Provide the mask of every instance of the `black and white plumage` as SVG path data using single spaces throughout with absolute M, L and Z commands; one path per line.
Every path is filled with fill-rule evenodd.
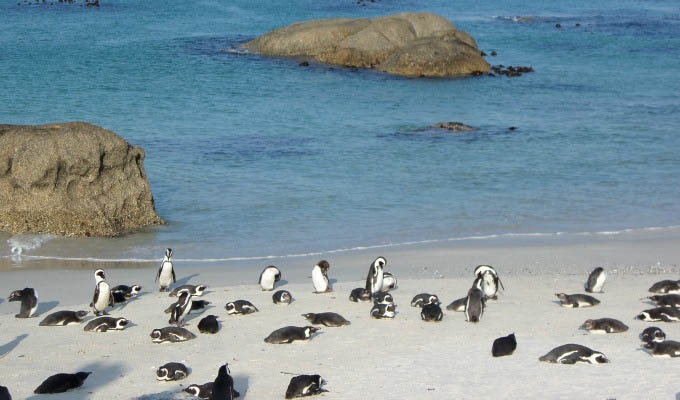
M 39 326 L 63 326 L 73 324 L 79 324 L 87 315 L 90 311 L 84 311 L 58 311 L 50 314 L 43 319 L 39 324 Z
M 648 299 L 656 303 L 657 307 L 671 307 L 680 308 L 680 295 L 676 294 L 670 294 L 666 295 L 659 295 L 649 296 Z
M 120 318 L 109 317 L 103 316 L 105 317 L 99 317 L 92 320 L 87 323 L 84 328 L 84 331 L 95 332 L 106 332 L 110 330 L 123 330 L 131 322 L 125 318 L 120 317 Z
M 492 357 L 499 357 L 512 355 L 515 350 L 517 346 L 517 342 L 514 333 L 509 335 L 495 339 L 492 345 Z
M 389 291 L 396 288 L 397 286 L 397 279 L 392 273 L 383 271 L 383 284 L 381 290 L 382 291 Z
M 462 298 L 455 300 L 446 307 L 447 310 L 451 311 L 460 312 L 464 312 L 465 310 L 465 305 L 467 298 L 467 296 Z
M 494 267 L 487 265 L 480 265 L 475 268 L 474 273 L 475 277 L 481 278 L 481 286 L 480 288 L 487 299 L 497 299 L 497 295 L 499 290 L 499 286 L 504 290 L 503 285 Z
M 325 312 L 321 313 L 312 313 L 302 314 L 309 322 L 315 325 L 323 325 L 329 327 L 337 327 L 351 324 L 351 323 L 339 314 L 331 312 Z
M 98 269 L 95 273 L 95 278 L 96 284 L 93 299 L 91 304 L 93 309 L 93 313 L 97 316 L 104 314 L 105 316 L 107 313 L 106 309 L 114 304 L 114 301 L 110 286 L 105 279 L 104 270 Z
M 421 319 L 424 321 L 433 321 L 437 322 L 443 320 L 443 314 L 442 310 L 438 304 L 432 303 L 424 305 L 421 311 Z
M 203 333 L 216 334 L 220 329 L 219 321 L 217 320 L 217 316 L 213 315 L 209 315 L 200 320 L 198 326 L 199 332 Z
M 209 382 L 201 385 L 197 384 L 193 384 L 186 387 L 183 391 L 195 397 L 199 397 L 201 399 L 207 400 L 211 400 L 212 396 L 212 391 L 214 382 Z
M 143 286 L 137 285 L 128 286 L 126 285 L 117 285 L 111 289 L 112 295 L 115 303 L 122 303 L 137 295 L 141 290 Z
M 578 362 L 588 363 L 592 364 L 605 363 L 609 362 L 608 358 L 602 353 L 581 345 L 575 344 L 564 344 L 553 349 L 545 355 L 539 358 L 540 361 L 563 364 L 574 364 Z
M 438 304 L 440 303 L 437 295 L 433 294 L 426 293 L 422 293 L 413 297 L 411 304 L 412 307 L 422 307 L 427 304 Z
M 303 327 L 287 326 L 286 327 L 280 328 L 274 331 L 263 340 L 267 343 L 274 344 L 283 344 L 290 343 L 297 340 L 307 340 L 311 338 L 313 334 L 321 329 L 310 326 Z
M 630 328 L 620 321 L 615 319 L 609 318 L 601 318 L 599 319 L 588 319 L 582 324 L 581 329 L 587 330 L 591 333 L 599 334 L 620 333 L 625 332 Z
M 92 372 L 79 372 L 74 374 L 66 373 L 61 373 L 51 376 L 44 381 L 34 391 L 35 394 L 48 394 L 61 393 L 78 388 L 83 385 L 84 382 L 91 373 Z
M 237 301 L 230 302 L 225 305 L 226 310 L 229 315 L 242 314 L 244 315 L 253 313 L 259 311 L 253 304 L 246 300 L 235 300 Z
M 585 291 L 591 293 L 603 293 L 603 288 L 607 275 L 602 267 L 598 267 L 593 270 L 589 276 L 585 284 Z
M 374 294 L 373 297 L 374 304 L 390 304 L 394 303 L 394 300 L 393 295 L 387 292 L 381 291 Z
M 562 307 L 571 308 L 576 308 L 591 307 L 596 305 L 600 303 L 599 300 L 591 296 L 583 294 L 576 294 L 568 295 L 564 293 L 557 293 L 555 294 L 558 298 Z
M 196 338 L 196 336 L 185 328 L 171 326 L 167 327 L 153 330 L 150 335 L 154 343 L 173 342 L 180 342 L 190 340 Z
M 264 269 L 261 273 L 258 281 L 263 291 L 270 291 L 274 289 L 275 283 L 281 280 L 282 275 L 279 269 L 275 265 L 270 265 Z
M 3 386 L 0 386 L 0 400 L 12 400 L 10 393 L 7 387 Z
M 179 292 L 179 297 L 172 310 L 171 315 L 169 322 L 170 324 L 175 323 L 179 327 L 183 326 L 185 318 L 190 312 L 192 308 L 193 297 L 188 290 Z
M 680 342 L 675 341 L 671 340 L 665 340 L 663 341 L 651 341 L 643 344 L 643 349 L 649 352 L 653 357 L 669 358 L 680 357 Z
M 293 298 L 290 292 L 286 290 L 279 290 L 272 295 L 272 300 L 274 304 L 290 304 L 293 300 Z
M 635 318 L 639 320 L 651 322 L 657 322 L 661 321 L 666 322 L 676 322 L 680 321 L 680 309 L 672 307 L 659 307 L 657 308 L 645 310 L 640 313 Z
M 202 296 L 207 288 L 207 285 L 203 284 L 196 285 L 186 284 L 173 289 L 169 294 L 169 297 L 176 297 L 182 291 L 187 291 L 193 296 L 198 297 Z
M 218 374 L 213 384 L 212 395 L 211 400 L 233 400 L 234 396 L 234 384 L 233 379 L 230 375 L 228 364 L 224 364 L 226 365 L 221 366 L 218 372 Z
M 476 287 L 470 289 L 466 298 L 465 307 L 464 311 L 466 316 L 466 321 L 476 323 L 480 321 L 484 312 L 486 304 L 486 299 L 482 290 Z
M 189 375 L 189 370 L 184 364 L 177 362 L 170 362 L 163 365 L 157 369 L 156 374 L 156 379 L 160 381 L 175 381 L 179 380 L 184 379 Z
M 656 327 L 648 327 L 641 332 L 639 336 L 640 340 L 645 343 L 650 342 L 661 342 L 665 340 L 666 336 L 664 332 L 660 328 Z
M 209 301 L 203 300 L 196 300 L 192 295 L 192 301 L 190 313 L 197 311 L 201 311 L 206 310 L 207 306 L 211 304 Z M 171 314 L 177 302 L 173 302 L 166 308 L 164 312 L 167 314 Z
M 375 304 L 370 311 L 371 317 L 375 319 L 393 319 L 396 314 L 396 305 L 391 303 L 387 304 Z
M 653 284 L 648 290 L 648 291 L 652 293 L 669 294 L 680 294 L 680 281 L 672 280 L 663 280 Z
M 8 300 L 10 302 L 21 301 L 20 312 L 14 316 L 17 318 L 28 318 L 36 316 L 36 313 L 38 305 L 38 295 L 36 290 L 32 288 L 25 288 L 21 290 L 16 290 L 10 293 Z
M 176 283 L 176 277 L 173 264 L 171 259 L 173 252 L 171 248 L 167 248 L 163 259 L 160 266 L 155 280 L 159 285 L 159 291 L 162 292 L 167 291 L 171 284 Z
M 351 292 L 349 296 L 349 300 L 353 302 L 357 302 L 361 301 L 363 302 L 367 302 L 371 300 L 371 295 L 370 291 L 365 288 L 356 288 L 351 291 Z
M 377 257 L 371 265 L 368 272 L 365 289 L 373 296 L 376 292 L 381 291 L 383 285 L 384 273 L 384 269 L 386 266 L 386 259 L 383 257 Z
M 292 378 L 287 388 L 285 396 L 286 399 L 290 399 L 315 395 L 327 391 L 321 387 L 326 383 L 319 375 L 300 375 Z
M 328 273 L 330 266 L 329 262 L 325 260 L 321 260 L 313 267 L 312 274 L 312 279 L 315 290 L 315 293 L 322 293 L 331 292 L 332 290 L 329 282 Z

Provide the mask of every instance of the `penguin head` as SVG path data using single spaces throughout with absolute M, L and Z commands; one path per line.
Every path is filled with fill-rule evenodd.
M 643 311 L 635 317 L 635 319 L 644 321 L 650 318 L 650 317 L 648 313 L 649 312 Z
M 201 284 L 197 286 L 196 285 L 195 292 L 197 296 L 201 296 L 206 289 L 207 289 L 207 285 L 203 284 Z
M 153 339 L 160 339 L 162 335 L 162 333 L 160 329 L 155 329 L 151 332 L 150 337 Z
M 642 345 L 643 348 L 649 350 L 653 350 L 657 347 L 657 343 L 659 343 L 660 342 L 648 341 Z
M 383 256 L 379 257 L 373 262 L 373 265 L 376 269 L 381 268 L 381 269 L 385 267 L 386 265 L 386 260 Z
M 661 296 L 655 295 L 653 296 L 648 296 L 647 298 L 655 302 L 657 302 L 663 297 Z
M 478 275 L 476 279 L 474 281 L 472 287 L 480 290 L 482 289 L 483 279 L 484 278 L 480 275 Z
M 292 298 L 291 294 L 287 291 L 283 291 L 281 294 L 281 301 L 284 302 L 290 303 L 292 299 Z
M 16 290 L 12 292 L 11 293 L 9 297 L 8 296 L 8 301 L 21 301 L 23 292 L 22 290 Z
M 231 313 L 235 311 L 236 307 L 234 303 L 232 302 L 230 302 L 225 305 L 225 309 L 226 309 L 228 313 Z
M 99 269 L 95 271 L 95 278 L 97 282 L 107 279 L 105 277 L 104 271 L 101 269 Z
M 80 320 L 81 320 L 90 312 L 88 311 L 81 310 L 76 312 L 76 317 Z
M 310 326 L 306 326 L 305 329 L 305 337 L 309 338 L 313 334 L 318 331 L 322 329 Z
M 594 358 L 597 363 L 609 363 L 609 361 L 605 355 L 601 353 L 597 352 L 595 352 L 594 355 L 595 356 Z
M 567 299 L 567 294 L 563 293 L 555 293 L 555 296 L 559 298 L 557 299 L 560 299 L 560 301 L 566 301 Z
M 306 319 L 311 321 L 314 318 L 315 314 L 316 313 L 309 313 L 305 314 L 302 314 L 302 316 Z
M 225 377 L 229 375 L 230 374 L 230 370 L 228 366 L 228 363 L 225 363 L 225 364 L 221 366 L 218 372 L 218 377 L 223 376 L 221 377 Z
M 438 297 L 439 296 L 434 295 L 430 295 L 428 299 L 428 304 L 440 304 Z
M 325 273 L 327 273 L 330 267 L 330 266 L 329 262 L 325 260 L 321 260 L 315 265 L 317 266 Z
M 199 386 L 195 384 L 192 384 L 184 389 L 183 391 L 197 397 L 199 396 L 200 390 Z
M 173 253 L 173 252 L 171 248 L 167 248 L 165 252 L 165 258 L 170 259 Z
M 581 329 L 587 329 L 585 330 L 593 329 L 593 328 L 595 324 L 593 320 L 592 319 L 588 319 L 582 324 Z
M 77 379 L 81 382 L 84 382 L 87 378 L 92 372 L 76 372 L 78 373 L 74 374 Z
M 133 285 L 131 288 L 130 295 L 135 295 L 139 293 L 141 291 L 142 287 L 143 286 L 137 285 Z
M 168 369 L 166 368 L 160 368 L 156 371 L 157 379 L 167 379 L 168 377 Z
M 129 322 L 130 321 L 124 318 L 118 318 L 116 321 L 116 327 L 117 329 L 121 329 L 126 326 L 127 326 Z
M 179 299 L 179 301 L 182 301 L 186 300 L 187 297 L 191 296 L 190 293 L 189 289 L 182 289 L 176 293 Z
M 479 265 L 475 268 L 474 273 L 475 276 L 480 276 L 486 273 L 489 273 L 495 276 L 497 275 L 496 271 L 495 270 L 492 266 L 488 265 Z

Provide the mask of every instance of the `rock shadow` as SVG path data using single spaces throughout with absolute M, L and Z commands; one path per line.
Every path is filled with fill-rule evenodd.
M 16 337 L 16 338 L 9 342 L 5 344 L 0 346 L 0 359 L 2 359 L 3 358 L 19 345 L 19 343 L 25 339 L 28 335 L 29 334 L 23 334 Z
M 36 316 L 41 316 L 46 313 L 47 313 L 52 310 L 59 305 L 59 301 L 51 301 L 49 302 L 45 302 L 39 303 L 36 312 Z
M 85 400 L 93 398 L 98 388 L 114 382 L 126 371 L 121 363 L 110 362 L 93 362 L 84 365 L 74 370 L 64 370 L 58 369 L 54 371 L 54 374 L 62 372 L 69 373 L 74 373 L 82 371 L 87 372 L 92 372 L 80 388 L 63 393 L 57 394 L 52 394 L 48 396 L 42 395 L 32 395 L 25 400 L 38 400 L 48 397 L 53 400 Z M 49 377 L 45 376 L 37 380 L 41 382 Z

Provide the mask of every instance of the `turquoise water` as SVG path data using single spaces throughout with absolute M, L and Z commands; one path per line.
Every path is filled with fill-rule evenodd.
M 284 2 L 103 0 L 99 10 L 62 4 L 47 6 L 0 2 L 0 122 L 26 124 L 79 120 L 110 128 L 146 151 L 146 167 L 159 213 L 169 224 L 118 239 L 54 239 L 35 247 L 47 238 L 19 237 L 0 250 L 0 257 L 24 242 L 23 254 L 117 258 L 160 259 L 164 247 L 173 247 L 178 258 L 207 259 L 305 253 L 366 246 L 514 233 L 607 231 L 680 224 L 680 8 L 676 0 L 573 2 L 488 1 L 378 1 L 363 8 L 348 0 L 330 2 L 290 0 Z M 445 16 L 476 39 L 480 49 L 499 55 L 486 57 L 490 64 L 530 65 L 537 71 L 517 78 L 409 79 L 315 64 L 305 69 L 295 60 L 264 58 L 237 51 L 239 44 L 277 27 L 309 18 L 374 16 L 407 11 L 429 11 Z M 424 129 L 435 122 L 457 120 L 481 129 L 473 133 L 453 134 Z M 512 18 L 519 15 L 533 18 L 525 24 Z

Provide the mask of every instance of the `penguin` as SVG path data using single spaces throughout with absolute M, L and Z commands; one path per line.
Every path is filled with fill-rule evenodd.
M 195 384 L 190 385 L 186 388 L 183 391 L 201 399 L 207 400 L 211 400 L 212 396 L 212 391 L 214 382 L 209 382 L 201 385 Z
M 555 294 L 558 298 L 562 307 L 571 308 L 576 308 L 589 307 L 594 306 L 600 303 L 600 301 L 593 297 L 588 295 L 581 294 L 577 294 L 569 295 L 562 293 L 557 293 Z
M 195 300 L 193 296 L 192 297 L 192 301 L 190 313 L 194 312 L 195 311 L 201 311 L 206 310 L 207 306 L 211 304 L 209 301 L 201 300 Z M 164 311 L 164 313 L 169 314 L 171 314 L 177 302 L 172 302 Z
M 427 304 L 438 304 L 440 303 L 437 295 L 426 293 L 422 293 L 417 295 L 412 299 L 411 304 L 412 307 L 422 307 Z
M 200 333 L 204 333 L 215 334 L 220 330 L 220 326 L 216 315 L 208 315 L 202 319 L 198 324 L 198 328 Z
M 313 267 L 312 274 L 312 279 L 315 290 L 315 293 L 322 293 L 331 292 L 332 290 L 329 283 L 328 272 L 330 265 L 327 260 L 321 260 Z
M 10 393 L 7 387 L 1 386 L 0 387 L 0 400 L 12 400 Z
M 660 321 L 667 322 L 675 322 L 680 321 L 680 310 L 672 307 L 659 307 L 653 309 L 645 310 L 636 316 L 635 319 L 654 322 Z
M 291 293 L 285 290 L 279 290 L 273 294 L 272 299 L 274 304 L 289 304 L 291 303 L 293 299 Z
M 507 336 L 495 339 L 492 345 L 492 357 L 499 357 L 512 355 L 515 350 L 517 346 L 516 339 L 514 333 Z
M 364 288 L 356 288 L 351 291 L 349 298 L 350 301 L 355 302 L 361 301 L 363 302 L 367 302 L 371 300 L 371 295 L 370 291 Z
M 667 295 L 656 295 L 647 297 L 652 301 L 655 302 L 658 307 L 671 307 L 680 308 L 680 295 L 676 294 L 669 294 Z
M 666 340 L 658 342 L 653 341 L 643 344 L 643 349 L 648 351 L 652 356 L 657 357 L 669 358 L 674 357 L 680 357 L 680 342 L 669 340 Z
M 609 361 L 606 356 L 602 353 L 581 345 L 575 344 L 564 344 L 553 349 L 545 355 L 539 358 L 539 361 L 563 364 L 574 364 L 578 362 L 591 363 L 589 364 L 608 363 Z
M 321 387 L 327 383 L 318 375 L 300 375 L 292 378 L 287 388 L 285 396 L 286 399 L 293 399 L 293 398 L 310 396 L 329 391 Z
M 607 275 L 603 268 L 599 267 L 593 270 L 589 276 L 585 284 L 585 291 L 589 293 L 603 293 L 603 286 L 605 282 Z
M 21 290 L 16 290 L 11 293 L 8 299 L 9 302 L 17 301 L 21 302 L 20 310 L 19 314 L 14 315 L 17 318 L 28 318 L 36 316 L 36 313 L 38 305 L 38 294 L 36 290 L 32 288 L 25 288 Z
M 281 280 L 282 276 L 281 272 L 276 266 L 270 265 L 263 270 L 260 275 L 259 279 L 259 283 L 263 291 L 270 291 L 274 289 L 275 283 Z
M 253 304 L 248 301 L 244 300 L 235 300 L 237 301 L 226 303 L 225 308 L 229 315 L 238 314 L 242 314 L 244 315 L 253 313 L 259 311 Z
M 108 314 L 106 309 L 114 304 L 113 296 L 111 292 L 110 286 L 105 279 L 104 270 L 98 269 L 95 273 L 96 287 L 91 305 L 93 309 L 93 312 L 96 316 Z
M 170 324 L 175 323 L 179 328 L 185 325 L 184 321 L 186 316 L 190 313 L 192 306 L 192 296 L 188 290 L 180 291 L 178 301 L 176 302 L 171 314 L 171 317 L 169 321 Z
M 468 295 L 466 299 L 465 308 L 466 321 L 476 323 L 480 321 L 484 311 L 485 307 L 485 298 L 483 292 L 479 289 L 474 287 L 469 290 Z
M 205 290 L 207 289 L 207 285 L 203 284 L 197 285 L 192 285 L 188 284 L 184 285 L 178 287 L 174 289 L 169 293 L 169 297 L 177 297 L 180 291 L 187 291 L 193 296 L 199 297 L 203 295 Z
M 171 258 L 173 253 L 172 249 L 168 248 L 167 247 L 164 257 L 160 266 L 155 280 L 159 283 L 159 291 L 162 292 L 167 291 L 170 285 L 176 282 L 176 278 L 173 264 Z
M 183 364 L 178 362 L 169 362 L 158 368 L 156 372 L 156 379 L 159 381 L 175 381 L 179 380 L 184 379 L 189 375 L 189 371 L 187 367 Z
M 370 293 L 371 297 L 377 292 L 381 290 L 383 285 L 384 273 L 384 269 L 386 265 L 386 259 L 383 257 L 378 257 L 370 266 L 366 281 L 366 290 Z
M 389 272 L 383 272 L 383 284 L 381 290 L 382 291 L 389 291 L 397 287 L 397 280 L 395 276 L 391 273 Z
M 233 379 L 230 375 L 230 371 L 227 363 L 219 368 L 218 374 L 213 384 L 212 395 L 211 400 L 233 400 L 234 396 L 234 386 Z
M 475 268 L 474 273 L 475 276 L 482 279 L 481 285 L 481 289 L 487 299 L 491 299 L 496 300 L 499 286 L 504 290 L 503 284 L 500 280 L 496 271 L 492 266 L 486 265 L 480 265 Z
M 581 325 L 581 329 L 587 330 L 591 333 L 599 334 L 616 333 L 620 333 L 625 332 L 630 328 L 618 320 L 609 318 L 601 318 L 599 319 L 588 319 Z
M 376 293 L 373 295 L 374 304 L 390 304 L 394 303 L 394 301 L 393 296 L 389 293 L 381 291 Z
M 640 340 L 645 343 L 650 342 L 661 342 L 665 340 L 666 336 L 664 332 L 660 328 L 656 327 L 648 327 L 641 332 L 639 336 Z
M 396 305 L 389 303 L 391 304 L 374 304 L 370 312 L 371 317 L 375 319 L 394 319 L 396 312 Z
M 137 295 L 141 290 L 143 286 L 137 285 L 130 286 L 124 285 L 119 285 L 112 288 L 111 290 L 113 297 L 115 303 L 122 303 L 133 297 L 137 296 Z
M 350 322 L 340 315 L 336 313 L 330 312 L 325 312 L 323 313 L 312 313 L 302 314 L 302 316 L 308 320 L 311 324 L 317 325 L 321 324 L 328 327 L 338 327 L 351 324 Z
M 91 373 L 92 372 L 79 372 L 74 374 L 64 373 L 59 373 L 49 377 L 38 386 L 34 391 L 35 394 L 47 394 L 62 393 L 80 387 Z
M 465 310 L 465 305 L 467 298 L 468 297 L 465 297 L 455 300 L 446 307 L 447 310 L 458 312 L 464 312 Z
M 311 338 L 313 334 L 321 329 L 310 326 L 303 327 L 287 326 L 286 327 L 280 328 L 274 331 L 264 339 L 264 342 L 272 344 L 282 344 L 291 343 L 297 340 L 306 340 Z
M 647 291 L 654 293 L 667 294 L 680 294 L 680 281 L 670 280 L 665 280 L 654 283 Z
M 48 315 L 39 323 L 39 326 L 62 326 L 72 324 L 77 324 L 81 322 L 87 315 L 90 311 L 59 311 Z
M 185 328 L 169 326 L 171 327 L 167 327 L 153 330 L 150 335 L 154 343 L 173 342 L 180 342 L 190 340 L 196 338 L 196 336 Z
M 98 317 L 88 322 L 84 327 L 84 331 L 93 332 L 106 332 L 110 330 L 123 330 L 131 322 L 125 318 L 103 317 Z
M 437 322 L 443 320 L 443 313 L 439 305 L 434 303 L 431 303 L 424 305 L 421 311 L 421 319 L 424 321 L 435 321 Z

